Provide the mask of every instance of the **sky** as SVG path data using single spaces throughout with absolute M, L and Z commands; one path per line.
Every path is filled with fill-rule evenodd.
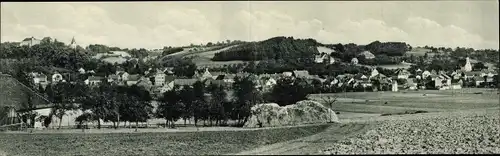
M 322 43 L 346 43 L 367 44 L 376 40 L 383 42 L 402 41 L 414 46 L 461 47 L 469 47 L 477 49 L 499 49 L 499 15 L 498 0 L 477 0 L 461 1 L 307 1 L 292 1 L 276 2 L 252 1 L 172 2 L 58 2 L 28 2 L 1 2 L 1 42 L 18 41 L 31 36 L 39 39 L 48 36 L 68 44 L 73 37 L 80 46 L 91 44 L 102 44 L 124 48 L 161 48 L 165 46 L 179 46 L 229 40 L 258 41 L 277 36 L 292 36 L 296 38 L 312 38 Z

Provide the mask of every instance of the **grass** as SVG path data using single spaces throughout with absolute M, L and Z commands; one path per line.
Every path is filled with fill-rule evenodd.
M 497 107 L 499 98 L 496 92 L 490 93 L 491 91 L 484 89 L 464 89 L 461 91 L 455 91 L 455 93 L 449 90 L 445 91 L 423 90 L 419 91 L 397 92 L 356 92 L 329 94 L 314 94 L 309 97 L 314 100 L 318 99 L 322 96 L 335 96 L 342 99 L 332 106 L 333 111 L 375 114 L 391 114 L 404 113 L 408 111 L 422 111 L 435 112 L 459 110 Z M 474 92 L 483 92 L 483 94 L 474 94 Z M 426 97 L 422 95 L 426 93 Z
M 246 131 L 230 131 L 208 132 L 189 132 L 167 133 L 135 133 L 101 134 L 0 134 L 0 151 L 4 151 L 8 155 L 36 155 L 43 151 L 45 155 L 174 155 L 214 155 L 234 153 L 255 148 L 264 145 L 291 140 L 315 134 L 325 130 L 329 125 L 312 126 Z

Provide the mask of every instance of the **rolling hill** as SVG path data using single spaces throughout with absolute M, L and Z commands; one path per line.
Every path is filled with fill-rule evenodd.
M 34 91 L 30 88 L 24 85 L 11 76 L 10 75 L 2 74 L 0 72 L 0 107 L 6 107 L 4 106 L 12 107 L 16 108 L 18 110 L 23 108 L 23 105 L 26 105 L 28 102 L 28 98 L 32 96 L 32 102 L 38 107 L 43 107 L 48 106 L 46 105 L 50 103 L 46 99 Z

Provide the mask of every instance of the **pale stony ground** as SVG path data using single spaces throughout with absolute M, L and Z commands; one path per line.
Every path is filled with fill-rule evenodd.
M 408 115 L 397 117 L 387 117 L 371 120 L 376 127 L 364 134 L 358 134 L 348 139 L 332 143 L 329 148 L 325 149 L 322 154 L 483 154 L 500 153 L 500 113 L 498 108 L 462 111 L 446 113 L 445 112 L 424 114 Z M 353 122 L 368 122 L 358 120 Z
M 466 153 L 473 154 L 500 153 L 500 137 L 499 133 L 500 117 L 500 108 L 477 109 L 449 112 L 442 112 L 415 114 L 388 116 L 362 116 L 346 119 L 340 118 L 343 123 L 338 126 L 332 126 L 325 131 L 312 136 L 266 146 L 251 150 L 242 152 L 237 154 L 245 155 L 258 154 L 421 154 Z

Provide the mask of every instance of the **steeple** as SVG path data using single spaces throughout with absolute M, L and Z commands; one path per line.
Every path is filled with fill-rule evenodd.
M 463 68 L 463 70 L 467 72 L 472 71 L 472 65 L 471 65 L 469 57 L 466 57 L 466 62 Z
M 75 49 L 77 45 L 76 44 L 75 38 L 73 37 L 69 46 L 74 49 Z

